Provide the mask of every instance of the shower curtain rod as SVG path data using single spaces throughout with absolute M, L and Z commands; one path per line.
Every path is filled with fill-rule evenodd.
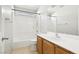
M 11 10 L 18 11 L 24 12 L 28 13 L 40 15 L 39 13 L 35 13 L 27 11 L 25 11 L 17 9 L 13 9 Z
M 15 11 L 27 12 L 26 13 L 37 14 L 37 15 L 40 15 L 40 13 L 33 13 L 33 12 L 29 12 L 29 11 L 23 11 L 23 10 L 19 10 L 19 9 L 11 9 Z M 50 16 L 50 17 L 56 17 L 56 16 Z M 48 15 L 49 16 L 49 15 Z

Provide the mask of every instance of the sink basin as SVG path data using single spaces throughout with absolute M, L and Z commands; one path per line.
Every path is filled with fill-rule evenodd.
M 54 40 L 52 39 L 57 40 L 62 40 L 62 38 L 60 37 L 56 37 L 56 35 L 44 35 L 49 39 L 50 39 Z

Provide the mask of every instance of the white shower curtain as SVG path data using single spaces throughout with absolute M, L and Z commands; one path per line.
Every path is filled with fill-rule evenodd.
M 18 11 L 15 11 L 14 15 L 13 26 L 13 42 L 20 42 L 21 45 L 21 41 L 22 42 L 26 42 L 25 41 L 29 43 L 30 40 L 30 42 L 34 40 L 35 42 L 36 40 L 36 16 L 33 14 L 26 13 Z M 22 44 L 26 44 L 27 43 L 22 43 Z

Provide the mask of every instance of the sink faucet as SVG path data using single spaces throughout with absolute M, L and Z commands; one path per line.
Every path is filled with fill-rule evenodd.
M 56 33 L 56 37 L 59 38 L 61 37 Z

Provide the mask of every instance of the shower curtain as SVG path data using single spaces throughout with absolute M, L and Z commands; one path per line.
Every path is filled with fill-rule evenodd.
M 18 47 L 17 46 L 19 47 L 20 46 L 25 46 L 32 43 L 35 43 L 36 39 L 36 15 L 28 13 L 17 11 L 15 11 L 14 14 L 13 27 L 13 38 L 14 46 Z

